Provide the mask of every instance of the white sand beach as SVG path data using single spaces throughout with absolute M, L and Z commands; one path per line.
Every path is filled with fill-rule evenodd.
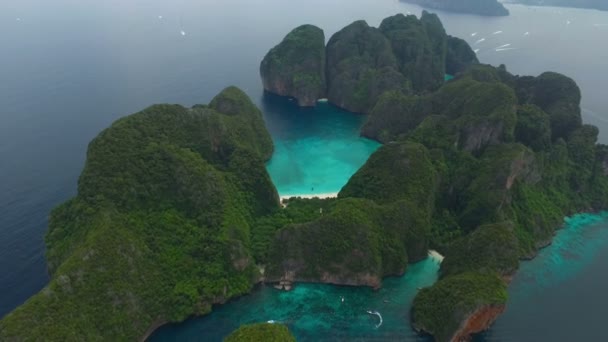
M 330 193 L 310 194 L 303 194 L 285 195 L 281 195 L 280 198 L 282 203 L 284 201 L 282 200 L 287 200 L 294 197 L 298 198 L 309 199 L 317 198 L 321 199 L 332 198 L 337 198 L 338 194 L 338 192 L 333 192 L 335 193 Z
M 444 260 L 444 256 L 437 252 L 438 251 L 433 250 L 429 250 L 428 252 L 428 256 L 432 259 L 439 262 L 440 263 Z

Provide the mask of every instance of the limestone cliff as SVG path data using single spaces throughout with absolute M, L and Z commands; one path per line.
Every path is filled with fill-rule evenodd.
M 260 72 L 265 90 L 278 95 L 292 97 L 296 99 L 299 105 L 305 107 L 314 106 L 317 100 L 325 96 L 326 87 L 325 72 L 325 39 L 323 31 L 319 28 L 311 25 L 303 25 L 290 32 L 279 45 L 270 50 L 261 63 Z
M 376 28 L 371 27 L 364 21 L 355 21 L 332 36 L 327 45 L 327 62 L 328 96 L 329 101 L 337 106 L 356 113 L 368 113 L 371 109 L 380 95 L 389 90 L 398 90 L 407 91 L 407 84 L 406 79 L 398 70 L 397 60 L 392 50 L 389 40 Z
M 425 94 L 436 90 L 443 84 L 446 71 L 456 73 L 477 62 L 475 55 L 466 42 L 447 36 L 439 17 L 424 10 L 420 18 L 400 14 L 384 19 L 379 28 L 370 27 L 364 20 L 356 21 L 334 34 L 324 49 L 323 31 L 313 26 L 305 25 L 297 28 L 287 35 L 283 41 L 269 52 L 261 63 L 260 70 L 265 90 L 279 95 L 295 97 L 301 106 L 313 106 L 318 98 L 326 96 L 331 103 L 352 112 L 368 114 L 382 95 L 388 91 L 411 95 Z

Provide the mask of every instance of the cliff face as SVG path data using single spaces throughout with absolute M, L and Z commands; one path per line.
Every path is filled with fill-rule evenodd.
M 317 100 L 324 97 L 326 90 L 325 67 L 325 37 L 323 32 L 320 28 L 310 25 L 303 25 L 290 32 L 279 45 L 270 50 L 261 63 L 260 72 L 265 90 L 278 95 L 294 97 L 300 106 L 309 107 L 315 105 Z
M 485 16 L 505 16 L 509 15 L 509 11 L 497 0 L 462 0 L 458 1 L 444 0 L 402 0 L 400 1 L 417 4 L 424 7 L 435 10 L 441 10 L 451 12 L 475 14 Z
M 269 262 L 266 269 L 266 281 L 271 282 L 281 281 L 290 283 L 298 281 L 311 282 L 321 282 L 344 285 L 357 285 L 379 287 L 383 276 L 390 274 L 402 274 L 407 264 L 403 242 L 394 256 L 383 255 L 384 251 L 379 247 L 387 234 L 378 224 L 377 211 L 381 209 L 371 201 L 357 200 L 338 201 L 332 212 L 312 222 L 286 227 L 280 230 L 271 244 Z M 399 265 L 398 273 L 393 269 L 387 269 L 384 265 Z
M 486 305 L 488 306 L 483 306 L 477 309 L 472 313 L 471 313 L 451 339 L 452 342 L 469 341 L 471 336 L 471 335 L 483 332 L 488 329 L 505 310 L 507 306 L 503 305 Z
M 476 54 L 466 41 L 456 37 L 448 36 L 447 45 L 446 66 L 446 74 L 455 75 L 466 70 L 470 66 L 479 63 Z
M 399 71 L 409 80 L 414 91 L 418 93 L 431 91 L 440 87 L 444 82 L 446 63 L 447 36 L 441 22 L 435 14 L 424 12 L 419 21 L 414 15 L 405 16 L 401 14 L 384 19 L 378 29 L 388 38 L 398 62 Z
M 325 95 L 332 104 L 355 113 L 369 113 L 380 97 L 388 91 L 397 92 L 407 95 L 414 94 L 424 94 L 435 90 L 443 84 L 447 66 L 454 73 L 464 70 L 468 66 L 478 62 L 466 42 L 448 37 L 438 16 L 424 11 L 421 17 L 398 15 L 386 18 L 378 28 L 370 27 L 364 20 L 356 21 L 334 34 L 324 49 L 322 30 L 309 25 L 301 26 L 287 35 L 283 41 L 266 55 L 260 67 L 263 83 L 266 90 L 284 96 L 292 96 L 298 99 L 300 105 L 313 105 L 317 99 Z
M 486 82 L 475 79 L 471 73 L 448 83 L 437 91 L 429 95 L 412 97 L 393 92 L 386 93 L 376 104 L 361 131 L 363 135 L 383 142 L 392 141 L 412 133 L 430 114 L 440 114 L 450 122 L 448 137 L 460 148 L 475 154 L 481 153 L 486 147 L 510 140 L 514 133 L 516 118 L 517 98 L 513 89 L 499 82 Z
M 367 113 L 381 94 L 390 89 L 406 91 L 406 78 L 398 71 L 397 60 L 392 51 L 390 42 L 378 29 L 371 27 L 364 21 L 358 21 L 349 25 L 332 36 L 327 45 L 328 100 L 332 103 L 351 112 Z
M 415 299 L 412 310 L 413 320 L 413 325 L 415 329 L 431 333 L 438 342 L 457 341 L 469 340 L 471 334 L 485 330 L 504 310 L 507 298 L 507 290 L 506 285 L 501 279 L 494 275 L 484 275 L 473 273 L 463 273 L 445 278 L 438 282 L 432 287 L 421 290 Z
M 296 342 L 296 340 L 289 330 L 288 327 L 282 324 L 274 323 L 258 323 L 256 324 L 244 325 L 225 338 L 224 342 L 250 342 L 255 341 L 278 342 Z

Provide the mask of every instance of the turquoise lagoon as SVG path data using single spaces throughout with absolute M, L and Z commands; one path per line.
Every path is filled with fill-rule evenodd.
M 429 339 L 417 335 L 410 325 L 410 310 L 411 304 L 419 288 L 430 286 L 437 280 L 439 265 L 434 259 L 429 258 L 410 266 L 403 277 L 391 277 L 384 280 L 382 289 L 376 291 L 366 287 L 348 287 L 317 284 L 299 284 L 290 292 L 281 291 L 268 286 L 263 286 L 257 289 L 251 294 L 232 301 L 227 304 L 215 307 L 212 313 L 204 317 L 191 319 L 181 324 L 163 326 L 150 338 L 150 342 L 173 341 L 193 341 L 218 342 L 240 325 L 273 320 L 287 325 L 294 334 L 299 342 L 306 341 L 425 341 Z M 381 314 L 383 321 L 379 327 L 379 317 L 367 313 L 368 310 L 377 311 Z
M 294 100 L 265 93 L 262 103 L 262 107 L 268 128 L 274 140 L 275 151 L 267 166 L 268 171 L 281 196 L 338 193 L 349 179 L 367 160 L 372 153 L 381 146 L 378 142 L 360 137 L 359 132 L 366 119 L 364 115 L 354 114 L 340 109 L 326 102 L 318 102 L 315 108 L 299 108 Z

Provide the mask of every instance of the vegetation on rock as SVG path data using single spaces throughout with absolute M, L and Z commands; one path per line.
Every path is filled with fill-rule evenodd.
M 365 113 L 370 110 L 379 96 L 387 90 L 393 90 L 408 91 L 408 84 L 406 79 L 398 70 L 397 60 L 391 48 L 390 42 L 378 29 L 371 27 L 364 21 L 356 21 L 334 34 L 329 41 L 327 47 L 327 56 L 328 98 L 331 103 L 352 112 Z
M 469 316 L 482 307 L 493 306 L 504 306 L 507 301 L 507 286 L 498 276 L 490 274 L 484 274 L 469 272 L 447 277 L 437 282 L 433 287 L 422 289 L 414 300 L 412 311 L 415 328 L 426 332 L 432 333 L 437 341 L 450 341 L 454 335 L 462 326 Z
M 171 321 L 180 321 L 194 314 L 205 314 L 211 310 L 211 305 L 248 292 L 259 277 L 250 250 L 251 227 L 256 217 L 269 214 L 278 208 L 278 195 L 263 165 L 272 153 L 273 145 L 259 112 L 243 92 L 235 88 L 228 88 L 214 98 L 209 106 L 196 106 L 190 109 L 175 105 L 157 105 L 119 120 L 93 140 L 89 146 L 86 164 L 78 185 L 78 195 L 53 211 L 46 240 L 51 281 L 43 290 L 0 321 L 0 340 L 40 340 L 55 341 L 78 340 L 137 340 L 159 324 Z
M 236 330 L 223 340 L 225 342 L 295 342 L 296 340 L 285 325 L 281 324 L 260 323 L 258 324 L 245 325 Z
M 325 36 L 321 29 L 312 25 L 303 25 L 290 32 L 279 45 L 270 50 L 261 63 L 260 70 L 265 90 L 279 95 L 292 97 L 296 98 L 300 106 L 315 106 L 317 99 L 325 96 L 326 89 L 325 70 L 326 57 L 325 52 Z
M 465 42 L 447 35 L 437 15 L 424 11 L 419 19 L 412 15 L 406 16 L 399 14 L 385 19 L 378 28 L 371 27 L 363 20 L 354 22 L 333 35 L 324 50 L 322 45 L 323 35 L 321 30 L 309 24 L 297 28 L 286 36 L 282 43 L 271 50 L 263 60 L 260 68 L 265 89 L 276 94 L 295 97 L 301 105 L 314 105 L 315 101 L 325 95 L 332 104 L 356 113 L 369 113 L 377 102 L 387 91 L 398 92 L 404 95 L 423 94 L 437 90 L 444 82 L 446 70 L 451 74 L 457 74 L 478 61 L 475 54 Z

